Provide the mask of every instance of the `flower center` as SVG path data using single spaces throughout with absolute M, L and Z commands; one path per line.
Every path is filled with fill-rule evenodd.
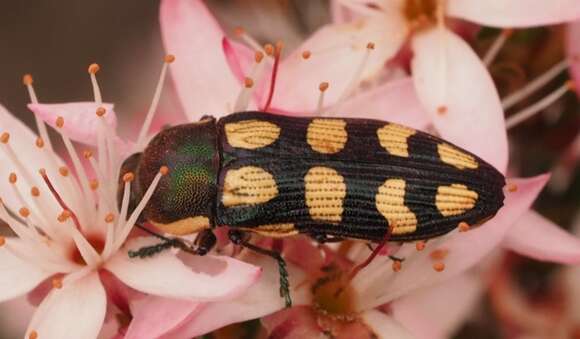
M 322 314 L 338 320 L 351 321 L 355 319 L 357 313 L 355 309 L 355 292 L 348 277 L 344 272 L 336 271 L 324 276 L 315 282 L 312 287 L 313 301 L 315 308 Z
M 86 238 L 89 244 L 101 255 L 105 247 L 105 240 L 99 235 L 87 235 Z M 80 251 L 77 246 L 73 246 L 70 253 L 70 257 L 72 261 L 80 265 L 86 266 L 87 264 Z
M 438 0 L 407 0 L 403 7 L 403 13 L 406 18 L 411 25 L 417 28 L 419 28 L 431 23 L 435 23 L 437 20 L 437 12 Z

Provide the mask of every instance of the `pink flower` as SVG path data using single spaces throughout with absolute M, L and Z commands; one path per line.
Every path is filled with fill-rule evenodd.
M 200 302 L 223 300 L 241 295 L 259 276 L 262 269 L 228 257 L 210 256 L 196 263 L 185 263 L 170 250 L 149 259 L 130 259 L 126 251 L 158 243 L 158 239 L 150 237 L 134 237 L 127 240 L 139 215 L 164 173 L 163 167 L 134 211 L 129 216 L 128 209 L 131 175 L 124 175 L 124 193 L 122 201 L 117 201 L 117 188 L 123 149 L 118 146 L 132 147 L 121 142 L 115 131 L 116 117 L 111 105 L 102 103 L 95 76 L 95 66 L 91 66 L 90 71 L 95 91 L 95 102 L 48 105 L 38 104 L 30 76 L 24 79 L 33 100 L 30 107 L 39 117 L 56 128 L 63 141 L 74 168 L 70 170 L 53 150 L 42 120 L 37 120 L 41 137 L 37 136 L 0 105 L 0 158 L 2 162 L 0 189 L 2 201 L 0 205 L 0 219 L 8 224 L 17 237 L 0 238 L 0 302 L 27 294 L 47 279 L 52 287 L 40 304 L 29 324 L 26 335 L 31 338 L 97 338 L 107 314 L 107 299 L 117 303 L 118 289 L 125 285 L 142 294 Z M 91 180 L 72 142 L 72 138 L 97 145 L 97 158 L 90 152 L 84 152 L 85 161 L 96 176 Z M 119 282 L 116 287 L 106 278 L 111 272 Z M 213 269 L 209 270 L 207 262 L 211 262 Z
M 338 33 L 325 35 L 323 39 L 326 44 L 331 42 L 340 43 L 346 30 L 357 39 L 367 39 L 376 43 L 375 51 L 382 57 L 383 63 L 394 56 L 406 40 L 407 36 L 411 34 L 411 47 L 414 53 L 411 69 L 418 95 L 437 129 L 444 138 L 464 147 L 471 145 L 469 149 L 500 169 L 505 170 L 507 163 L 507 137 L 497 132 L 505 130 L 502 107 L 493 82 L 481 60 L 462 39 L 445 26 L 445 18 L 459 18 L 487 26 L 511 28 L 537 26 L 565 22 L 580 18 L 580 6 L 575 0 L 566 0 L 550 2 L 536 1 L 489 1 L 479 2 L 455 0 L 441 1 L 355 1 L 345 0 L 334 3 L 335 18 L 339 23 L 325 27 L 324 31 Z M 475 115 L 485 115 L 487 119 L 482 119 L 475 125 L 472 120 Z M 382 32 L 382 36 L 375 38 L 377 29 Z M 477 139 L 480 143 L 475 143 L 467 139 Z M 346 12 L 341 6 L 348 8 Z M 497 153 L 504 154 L 500 158 Z M 496 134 L 495 138 L 488 137 Z
M 427 100 L 433 106 L 436 99 L 414 88 L 438 88 L 438 78 L 406 78 L 386 83 L 378 81 L 367 92 L 357 87 L 360 82 L 383 67 L 384 61 L 395 54 L 406 37 L 406 33 L 389 35 L 395 41 L 384 44 L 384 25 L 400 27 L 402 20 L 385 20 L 381 17 L 342 25 L 324 27 L 297 49 L 279 62 L 277 83 L 269 110 L 276 111 L 385 119 L 425 130 L 433 119 L 446 119 L 436 124 L 441 134 L 468 149 L 480 153 L 499 168 L 505 168 L 507 160 L 507 144 L 502 110 L 493 83 L 478 58 L 465 43 L 450 31 L 427 30 L 416 37 L 416 49 L 426 49 L 415 59 L 414 66 L 431 76 L 426 70 L 434 64 L 447 61 L 459 66 L 458 73 L 449 69 L 446 100 L 447 111 L 445 115 L 425 113 L 422 107 Z M 543 260 L 580 261 L 580 246 L 576 240 L 560 233 L 555 224 L 539 228 L 543 236 L 531 235 L 514 226 L 518 217 L 524 215 L 547 179 L 546 175 L 531 179 L 513 179 L 518 191 L 508 193 L 506 205 L 497 216 L 485 226 L 466 233 L 455 232 L 443 238 L 428 242 L 426 249 L 418 253 L 414 244 L 406 244 L 399 251 L 407 258 L 400 273 L 394 273 L 387 257 L 380 258 L 352 281 L 358 299 L 356 311 L 365 314 L 366 322 L 377 334 L 407 332 L 394 319 L 398 320 L 418 335 L 429 333 L 430 323 L 416 324 L 428 316 L 421 314 L 415 292 L 431 297 L 436 291 L 429 288 L 449 283 L 453 286 L 465 286 L 458 276 L 502 244 Z M 229 40 L 201 1 L 164 0 L 161 6 L 161 24 L 166 49 L 179 57 L 172 69 L 175 86 L 190 120 L 195 120 L 205 114 L 221 116 L 236 110 L 263 108 L 268 100 L 270 80 L 274 60 L 264 55 L 265 50 L 242 31 L 237 34 L 255 50 Z M 270 260 L 251 258 L 252 262 L 266 268 L 259 284 L 237 299 L 216 303 L 177 303 L 164 298 L 147 298 L 132 308 L 134 317 L 126 336 L 135 339 L 145 335 L 186 338 L 203 334 L 231 323 L 265 316 L 282 308 L 282 302 L 277 294 L 278 285 L 276 268 Z M 308 291 L 304 287 L 293 290 L 295 305 L 312 305 Z M 435 62 L 429 58 L 432 49 L 438 46 L 438 34 L 443 34 L 448 39 L 443 52 L 436 55 Z M 299 286 L 306 271 L 290 265 L 292 286 Z M 543 240 L 562 235 L 565 247 L 555 249 Z M 392 305 L 388 315 L 378 310 L 385 303 Z M 432 253 L 444 253 L 442 262 L 434 261 Z M 365 255 L 362 249 L 358 255 L 350 254 L 355 263 Z M 477 111 L 489 111 L 489 115 L 471 113 Z M 464 126 L 479 126 L 475 131 Z M 319 86 L 327 81 L 330 87 Z M 440 302 L 439 298 L 429 298 L 435 302 Z

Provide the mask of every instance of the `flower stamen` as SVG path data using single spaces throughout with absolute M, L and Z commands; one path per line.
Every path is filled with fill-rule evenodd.
M 146 116 L 141 129 L 138 136 L 136 144 L 138 149 L 143 149 L 145 140 L 150 128 L 154 116 L 157 109 L 166 77 L 168 66 L 175 61 L 175 56 L 168 53 L 164 58 L 163 66 L 162 67 L 157 85 L 156 86 L 153 98 Z
M 550 69 L 538 77 L 522 88 L 515 92 L 509 95 L 502 100 L 502 106 L 505 111 L 525 98 L 529 95 L 548 83 L 552 80 L 559 74 L 568 68 L 569 64 L 568 60 L 563 60 L 550 68 Z
M 513 35 L 513 29 L 503 29 L 494 41 L 486 53 L 483 59 L 483 63 L 488 67 L 495 59 L 501 49 L 504 45 L 507 40 Z
M 324 103 L 324 98 L 326 90 L 330 87 L 328 82 L 321 82 L 319 86 L 319 92 L 320 92 L 318 100 L 317 107 L 315 113 L 315 115 L 322 115 L 323 111 Z
M 93 88 L 94 98 L 94 100 L 99 106 L 102 105 L 102 97 L 99 85 L 98 84 L 96 76 L 96 73 L 100 71 L 100 67 L 98 64 L 94 63 L 90 65 L 89 64 L 88 70 Z
M 365 52 L 356 70 L 348 84 L 337 101 L 335 105 L 336 106 L 340 105 L 346 98 L 352 94 L 359 85 L 361 79 L 368 64 L 371 53 L 375 48 L 375 42 L 368 42 L 366 47 Z
M 79 220 L 75 213 L 71 211 L 71 210 L 64 201 L 60 195 L 56 190 L 52 183 L 48 177 L 45 169 L 40 169 L 39 172 L 44 181 L 52 194 L 63 210 L 63 213 L 66 212 L 70 215 L 77 229 L 79 232 L 82 228 Z
M 542 111 L 548 107 L 563 96 L 568 92 L 574 90 L 574 85 L 572 81 L 567 81 L 566 83 L 548 95 L 537 102 L 525 108 L 520 111 L 515 113 L 506 119 L 506 127 L 508 130 L 514 127 L 538 113 Z
M 162 166 L 147 189 L 141 200 L 136 207 L 128 219 L 124 224 L 121 229 L 119 236 L 116 240 L 115 249 L 119 249 L 129 234 L 131 230 L 138 218 L 145 208 L 147 204 L 153 195 L 162 177 L 168 174 L 169 170 L 167 166 Z M 126 187 L 129 183 L 129 181 L 125 181 L 125 193 L 128 191 Z M 125 202 L 123 200 L 123 205 Z
M 31 74 L 25 74 L 23 77 L 23 83 L 27 88 L 31 104 L 38 104 L 38 99 L 33 86 L 33 78 Z M 42 139 L 47 140 L 47 147 L 52 151 L 52 146 L 49 139 L 48 134 L 47 128 L 44 122 L 35 114 L 35 119 L 38 131 Z
M 277 76 L 283 45 L 282 42 L 278 42 L 275 48 L 271 45 L 267 45 L 263 48 L 268 56 L 274 56 L 274 63 L 271 75 L 270 85 L 268 97 L 265 105 L 264 106 L 263 111 L 267 111 L 270 107 L 273 98 Z

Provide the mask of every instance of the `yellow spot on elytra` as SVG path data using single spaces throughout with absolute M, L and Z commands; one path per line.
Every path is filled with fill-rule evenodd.
M 408 148 L 408 138 L 416 133 L 416 131 L 410 128 L 396 124 L 389 124 L 377 130 L 377 135 L 380 143 L 382 147 L 386 149 L 389 153 L 396 156 L 405 157 L 409 157 Z
M 156 227 L 165 233 L 168 233 L 174 235 L 184 235 L 197 233 L 201 231 L 210 227 L 209 218 L 204 216 L 196 216 L 194 217 L 190 217 L 173 222 L 165 224 L 156 222 L 152 222 L 155 227 Z
M 257 120 L 247 120 L 231 123 L 227 123 L 224 127 L 228 143 L 233 147 L 248 149 L 258 149 L 269 145 L 275 142 L 279 137 L 281 129 L 275 124 L 270 122 Z
M 463 214 L 474 207 L 478 199 L 478 193 L 468 189 L 464 184 L 453 184 L 449 186 L 439 186 L 437 189 L 437 194 L 435 198 L 435 203 L 437 208 L 442 215 L 446 217 Z
M 294 224 L 290 223 L 283 223 L 281 224 L 272 224 L 260 225 L 256 227 L 246 228 L 239 228 L 242 230 L 255 233 L 264 236 L 274 238 L 281 238 L 298 234 L 299 233 Z
M 417 219 L 415 215 L 404 203 L 406 182 L 401 179 L 387 179 L 384 184 L 379 187 L 378 193 L 376 196 L 376 205 L 377 209 L 388 221 L 392 234 L 406 234 L 416 231 L 417 225 Z
M 268 172 L 261 168 L 253 166 L 247 166 L 239 169 L 234 169 L 228 170 L 224 178 L 222 201 L 225 207 L 240 205 L 252 205 L 266 203 L 278 195 L 278 189 L 274 177 Z
M 478 168 L 478 163 L 474 157 L 446 143 L 442 143 L 437 146 L 439 156 L 442 162 L 454 166 L 459 169 L 463 169 L 467 168 L 474 169 Z
M 307 130 L 307 141 L 314 151 L 325 154 L 333 154 L 339 152 L 344 148 L 348 138 L 345 121 L 340 119 L 313 119 L 310 123 Z
M 344 179 L 337 171 L 331 168 L 318 166 L 311 168 L 304 177 L 305 185 L 305 191 L 306 205 L 308 206 L 310 215 L 313 220 L 317 220 L 331 222 L 340 222 L 342 218 L 344 200 L 346 196 L 346 185 Z

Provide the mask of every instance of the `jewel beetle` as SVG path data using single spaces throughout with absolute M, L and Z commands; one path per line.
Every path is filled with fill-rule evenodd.
M 158 245 L 142 248 L 128 253 L 134 257 L 147 257 L 169 247 L 177 247 L 200 256 L 210 251 L 216 241 L 212 231 L 217 227 L 228 226 L 232 242 L 277 259 L 280 271 L 280 291 L 289 307 L 290 301 L 285 263 L 279 253 L 249 243 L 249 234 L 280 238 L 303 233 L 320 242 L 356 239 L 377 243 L 425 240 L 448 233 L 462 224 L 477 225 L 494 216 L 503 205 L 505 178 L 498 170 L 475 155 L 435 136 L 397 124 L 378 120 L 317 117 L 292 117 L 256 111 L 235 113 L 217 120 L 211 117 L 204 117 L 198 122 L 180 125 L 163 130 L 152 139 L 142 153 L 135 154 L 124 161 L 121 174 L 132 172 L 135 178 L 131 183 L 131 201 L 139 201 L 144 190 L 151 184 L 162 165 L 170 170 L 161 180 L 141 215 L 141 220 L 150 223 L 163 233 L 176 236 L 199 233 L 194 245 L 177 238 L 157 235 L 164 240 Z

